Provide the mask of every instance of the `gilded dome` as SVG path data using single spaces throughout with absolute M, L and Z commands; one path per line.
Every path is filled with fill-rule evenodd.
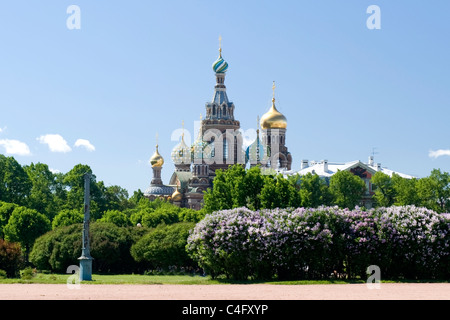
M 275 104 L 275 98 L 273 98 L 272 101 L 272 105 L 269 111 L 262 116 L 260 122 L 262 129 L 286 129 L 287 125 L 287 120 L 285 116 L 276 109 Z
M 172 200 L 177 202 L 182 200 L 182 195 L 183 197 L 182 193 L 179 192 L 178 187 L 173 193 L 171 197 L 172 197 Z
M 158 149 L 158 145 L 156 145 L 156 149 L 154 153 L 150 159 L 150 163 L 152 166 L 153 167 L 162 167 L 163 163 L 164 165 L 164 160 L 162 156 L 159 154 Z

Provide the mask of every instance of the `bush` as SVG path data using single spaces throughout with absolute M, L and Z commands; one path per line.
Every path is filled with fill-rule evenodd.
M 34 269 L 30 267 L 28 267 L 20 271 L 20 278 L 24 280 L 30 280 L 35 276 L 36 276 L 37 271 Z
M 154 210 L 146 210 L 142 216 L 142 225 L 146 227 L 153 228 L 161 224 L 172 224 L 178 222 L 178 212 L 179 208 L 174 206 L 172 207 L 164 207 L 158 208 Z
M 131 253 L 134 259 L 139 262 L 147 262 L 149 268 L 159 268 L 166 269 L 173 266 L 184 267 L 192 267 L 196 265 L 187 254 L 185 250 L 190 230 L 194 227 L 195 223 L 186 222 L 182 222 L 171 225 L 161 225 L 154 229 L 144 236 L 135 244 L 131 248 Z
M 109 210 L 104 213 L 104 214 L 101 219 L 97 221 L 104 222 L 109 222 L 115 224 L 116 226 L 123 227 L 130 226 L 131 222 L 126 214 L 117 210 Z
M 19 275 L 19 271 L 24 265 L 24 258 L 22 254 L 21 248 L 19 244 L 6 241 L 0 239 L 0 269 L 4 270 L 7 277 L 15 277 Z
M 101 222 L 94 222 L 90 224 L 90 249 L 93 259 L 93 272 L 124 272 L 131 273 L 137 270 L 139 266 L 131 256 L 130 251 L 131 245 L 135 243 L 149 229 L 133 227 L 129 228 L 119 227 L 111 223 Z M 79 264 L 78 258 L 81 256 L 82 249 L 82 223 L 58 228 L 42 236 L 36 240 L 30 255 L 30 260 L 39 270 L 50 270 L 54 272 L 65 273 L 68 266 Z
M 365 278 L 368 265 L 379 265 L 384 278 L 404 277 L 409 278 L 448 278 L 450 253 L 450 220 L 448 215 L 440 215 L 430 210 L 408 206 L 402 207 L 379 208 L 375 210 L 363 211 L 358 208 L 351 210 L 334 207 L 320 207 L 316 209 L 280 209 L 256 211 L 241 208 L 220 211 L 206 216 L 193 230 L 188 239 L 186 248 L 190 257 L 212 276 L 224 275 L 237 280 L 271 278 L 276 277 L 283 279 L 329 278 L 333 274 L 339 274 L 351 278 Z
M 0 279 L 4 279 L 7 278 L 7 274 L 5 270 L 0 269 Z
M 83 223 L 84 219 L 84 214 L 79 211 L 81 210 L 74 209 L 70 210 L 68 209 L 64 209 L 57 214 L 52 221 L 52 229 L 55 229 L 59 227 L 75 224 Z

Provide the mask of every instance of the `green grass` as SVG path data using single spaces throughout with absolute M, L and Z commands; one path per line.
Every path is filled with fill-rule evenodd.
M 359 279 L 345 280 L 341 279 L 319 280 L 306 280 L 284 281 L 235 281 L 222 278 L 216 279 L 212 279 L 208 276 L 204 277 L 200 276 L 180 275 L 150 275 L 128 274 L 107 275 L 105 274 L 92 274 L 92 281 L 83 281 L 82 284 L 137 284 L 162 284 L 166 285 L 175 284 L 184 284 L 188 285 L 199 284 L 207 285 L 216 284 L 256 284 L 291 285 L 331 284 L 365 283 L 365 280 Z M 0 284 L 23 283 L 61 284 L 67 284 L 70 274 L 59 274 L 37 273 L 35 276 L 28 280 L 17 278 L 12 278 L 0 279 Z M 396 281 L 383 279 L 382 283 L 399 283 L 412 282 L 417 283 L 421 282 L 425 283 L 430 282 L 450 282 L 448 281 L 422 280 L 409 280 L 404 279 Z

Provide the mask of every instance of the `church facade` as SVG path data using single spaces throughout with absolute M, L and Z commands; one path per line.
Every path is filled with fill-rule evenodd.
M 261 135 L 258 127 L 256 140 L 244 150 L 243 143 L 243 138 L 240 131 L 240 123 L 235 117 L 235 104 L 229 100 L 226 90 L 225 79 L 229 64 L 222 58 L 222 49 L 219 47 L 219 56 L 212 66 L 215 74 L 216 82 L 212 101 L 205 103 L 205 117 L 202 116 L 200 127 L 197 138 L 191 146 L 186 145 L 183 132 L 179 144 L 172 150 L 171 159 L 175 166 L 174 171 L 168 184 L 164 184 L 161 179 L 161 172 L 164 160 L 158 151 L 158 145 L 150 161 L 153 172 L 153 177 L 149 186 L 144 194 L 148 199 L 164 198 L 179 206 L 199 210 L 203 205 L 203 192 L 212 187 L 212 183 L 217 169 L 225 170 L 232 165 L 239 164 L 245 167 L 248 163 L 252 166 L 259 165 L 277 170 L 291 170 L 292 158 L 286 146 L 286 134 L 287 120 L 285 116 L 278 111 L 275 105 L 275 93 L 272 99 L 272 105 L 269 111 L 262 116 L 259 124 L 261 128 Z M 275 91 L 275 84 L 272 89 Z
M 229 100 L 226 89 L 225 80 L 228 64 L 223 58 L 221 48 L 219 48 L 219 56 L 212 66 L 215 74 L 216 82 L 214 89 L 213 99 L 205 104 L 205 116 L 201 119 L 199 131 L 196 139 L 192 145 L 187 145 L 182 134 L 180 141 L 171 152 L 171 159 L 174 165 L 174 171 L 168 184 L 164 184 L 161 178 L 161 172 L 164 161 L 158 150 L 158 144 L 150 160 L 153 172 L 152 180 L 144 195 L 151 200 L 158 198 L 164 198 L 179 206 L 198 210 L 202 208 L 204 191 L 212 187 L 213 180 L 217 169 L 225 170 L 232 165 L 239 164 L 245 167 L 259 165 L 263 170 L 271 168 L 270 173 L 277 172 L 286 176 L 297 174 L 301 176 L 310 173 L 317 174 L 322 178 L 328 181 L 331 176 L 340 170 L 347 170 L 360 177 L 366 184 L 366 193 L 360 201 L 366 208 L 372 207 L 372 197 L 374 193 L 372 189 L 371 178 L 376 172 L 380 171 L 391 176 L 395 173 L 403 177 L 411 179 L 415 177 L 383 168 L 379 163 L 375 164 L 372 155 L 366 164 L 358 160 L 344 163 L 330 162 L 328 160 L 316 161 L 301 160 L 301 170 L 292 170 L 292 158 L 286 144 L 287 118 L 277 110 L 275 102 L 275 82 L 273 86 L 273 95 L 271 108 L 258 120 L 258 127 L 255 141 L 244 149 L 243 144 L 243 138 L 240 131 L 240 123 L 235 117 L 235 104 Z

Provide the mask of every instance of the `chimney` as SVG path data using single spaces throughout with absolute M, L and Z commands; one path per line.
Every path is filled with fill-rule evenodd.
M 301 163 L 301 169 L 305 169 L 306 168 L 309 166 L 308 160 L 303 159 Z
M 381 171 L 381 163 L 377 163 L 377 171 Z
M 323 168 L 324 172 L 327 172 L 328 170 L 328 160 L 323 160 Z
M 374 156 L 369 156 L 368 166 L 369 164 L 369 166 L 373 166 L 374 164 Z

